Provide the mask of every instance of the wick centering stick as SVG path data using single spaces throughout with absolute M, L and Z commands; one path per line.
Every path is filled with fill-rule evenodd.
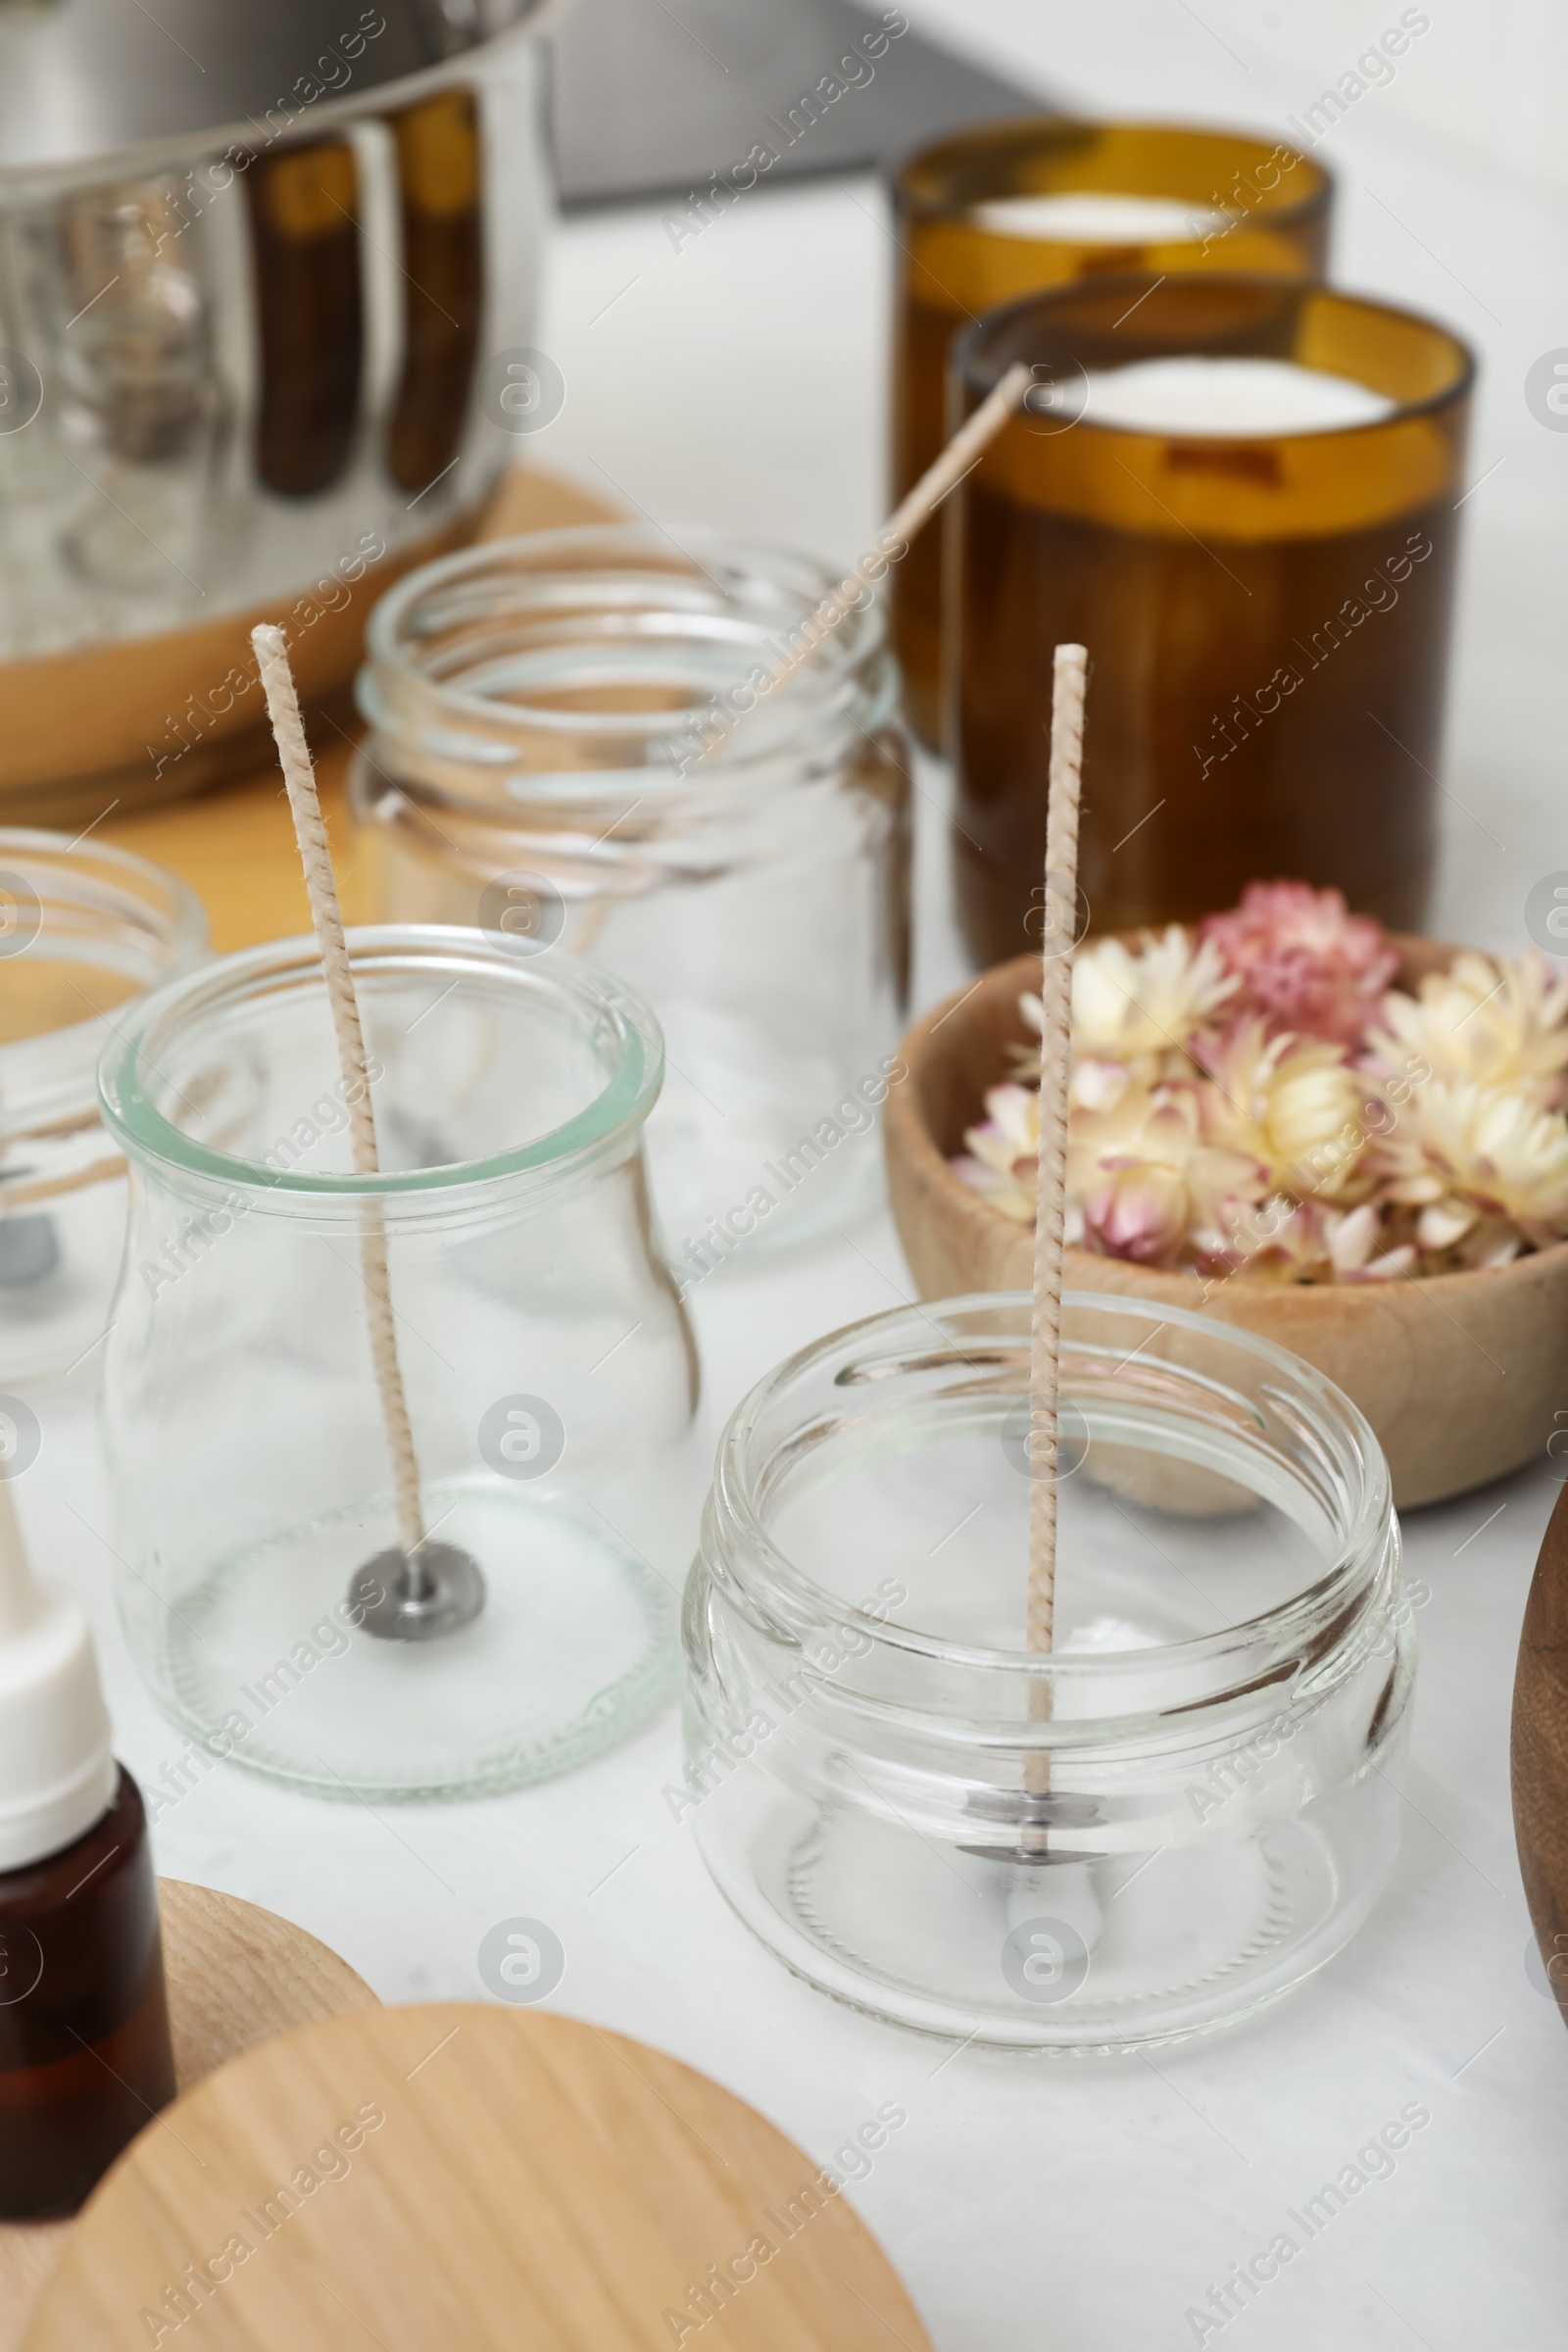
M 367 1631 L 387 1639 L 425 1641 L 468 1623 L 482 1605 L 485 1586 L 476 1562 L 457 1545 L 427 1542 L 417 1462 L 398 1351 L 391 1300 L 385 1222 L 380 1202 L 368 1200 L 362 1208 L 361 1254 L 372 1361 L 392 1464 L 400 1551 L 380 1554 L 360 1571 L 350 1590 Z M 349 1122 L 354 1169 L 363 1176 L 380 1172 L 376 1129 L 360 1014 L 324 824 L 282 631 L 264 623 L 251 632 L 291 808 L 326 986 Z
M 1058 645 L 1054 652 L 1046 861 L 1039 1153 L 1030 1374 L 1030 1499 L 1027 1646 L 1031 1653 L 1053 1649 L 1055 1583 L 1060 1324 L 1071 1029 L 1071 995 L 1087 654 L 1081 645 Z M 1041 1688 L 1046 1706 L 1031 1711 L 1049 1713 L 1049 1691 Z
M 758 700 L 768 697 L 793 678 L 865 593 L 906 552 L 907 542 L 927 524 L 943 501 L 976 464 L 1021 403 L 1034 378 L 1027 363 L 1015 363 L 908 492 L 840 585 L 821 601 L 795 636 L 785 662 L 757 688 Z M 734 729 L 736 717 L 728 717 L 706 743 L 700 758 L 710 758 Z

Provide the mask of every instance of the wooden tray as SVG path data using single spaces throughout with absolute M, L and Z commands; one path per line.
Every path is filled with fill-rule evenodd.
M 177 2083 L 185 2093 L 218 2067 L 293 2027 L 377 2006 L 375 1994 L 341 1958 L 296 1926 L 218 1890 L 162 1879 L 160 1902 Z M 39 2225 L 0 2225 L 0 2352 L 18 2352 L 33 2304 L 57 2265 L 76 2222 L 65 2221 Z

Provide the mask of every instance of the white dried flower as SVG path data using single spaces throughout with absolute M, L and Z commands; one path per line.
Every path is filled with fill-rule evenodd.
M 1227 972 L 1218 949 L 1172 923 L 1161 936 L 1146 931 L 1135 949 L 1111 938 L 1080 949 L 1072 961 L 1072 1043 L 1074 1059 L 1122 1063 L 1141 1084 L 1192 1072 L 1188 1053 L 1193 1037 L 1209 1033 L 1240 983 Z M 1021 1015 L 1038 1040 L 1044 1027 L 1041 998 L 1026 992 L 1019 999 Z M 1017 1077 L 1039 1079 L 1040 1048 L 1014 1048 Z
M 1416 1056 L 1439 1074 L 1524 1093 L 1544 1106 L 1558 1107 L 1564 1097 L 1563 1075 L 1568 1054 L 1568 973 L 1559 974 L 1534 947 L 1522 961 L 1494 960 L 1473 951 L 1460 954 L 1448 971 L 1427 975 L 1414 998 L 1396 990 L 1383 999 L 1381 1029 L 1374 1029 L 1368 1041 L 1374 1053 L 1393 1066 L 1404 1054 Z
M 1415 1090 L 1376 1151 L 1387 1199 L 1419 1207 L 1418 1236 L 1425 1250 L 1452 1249 L 1484 1221 L 1541 1246 L 1568 1233 L 1568 1119 L 1544 1109 L 1526 1092 L 1483 1085 L 1472 1078 L 1434 1077 Z M 1486 1237 L 1494 1263 L 1509 1234 L 1496 1229 Z
M 1305 1043 L 1288 1033 L 1269 1039 L 1260 1020 L 1250 1022 L 1204 1057 L 1214 1085 L 1207 1102 L 1213 1138 L 1252 1156 L 1267 1168 L 1271 1188 L 1300 1199 L 1315 1198 L 1343 1201 L 1368 1183 L 1361 1162 L 1379 1116 L 1367 1121 L 1368 1080 L 1350 1065 L 1340 1046 L 1321 1042 Z
M 985 1098 L 986 1121 L 964 1133 L 969 1155 L 953 1161 L 954 1170 L 1003 1213 L 1023 1223 L 1032 1222 L 1036 1214 L 1040 1127 L 1040 1097 L 1038 1091 L 1008 1082 L 989 1090 Z

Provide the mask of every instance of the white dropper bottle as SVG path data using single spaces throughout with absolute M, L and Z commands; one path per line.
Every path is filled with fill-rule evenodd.
M 35 1580 L 24 1543 L 11 1479 L 0 1474 L 0 1874 L 22 1868 L 71 1845 L 107 1812 L 115 1798 L 118 1775 L 88 1621 L 79 1601 L 64 1587 Z
M 175 2085 L 151 1847 L 143 1802 L 133 1778 L 116 1762 L 86 1612 L 67 1587 L 33 1576 L 15 1502 L 15 1422 L 0 1412 L 0 2082 L 7 2121 L 0 2138 L 0 2221 L 41 2220 L 73 2213 L 127 2142 L 173 2094 Z

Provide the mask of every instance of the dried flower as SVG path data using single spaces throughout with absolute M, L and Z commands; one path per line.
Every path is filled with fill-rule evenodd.
M 1518 964 L 1466 952 L 1412 995 L 1386 989 L 1396 960 L 1377 924 L 1348 915 L 1340 893 L 1285 883 L 1250 886 L 1239 909 L 1207 919 L 1195 939 L 1175 924 L 1130 948 L 1113 939 L 1083 950 L 1074 961 L 1066 1237 L 1102 1253 L 1154 1266 L 1283 1283 L 1368 1282 L 1426 1272 L 1500 1265 L 1568 1234 L 1568 982 L 1535 950 Z M 1020 1224 L 1034 1220 L 1039 1144 L 1039 1050 L 1012 1049 L 1023 1083 L 995 1088 L 955 1170 Z M 1038 1037 L 1044 1020 L 1039 998 L 1021 998 L 1023 1016 Z
M 1295 1201 L 1277 1194 L 1237 1227 L 1232 1266 L 1251 1278 L 1287 1282 L 1351 1282 L 1387 1279 L 1412 1271 L 1418 1253 L 1408 1242 L 1389 1249 L 1385 1213 L 1370 1200 L 1348 1211 L 1336 1210 L 1316 1200 Z
M 1112 938 L 1086 947 L 1074 957 L 1072 991 L 1073 1049 L 1076 1059 L 1116 1061 L 1146 1085 L 1162 1076 L 1188 1075 L 1187 1050 L 1193 1037 L 1212 1030 L 1238 984 L 1226 973 L 1217 951 L 1194 940 L 1181 925 L 1171 924 L 1161 937 L 1146 931 L 1135 950 Z M 1024 1019 L 1038 1038 L 1044 1022 L 1040 998 L 1026 994 L 1019 999 Z M 1039 1048 L 1019 1051 L 1018 1077 L 1039 1079 Z
M 1178 1082 L 1150 1089 L 1130 1085 L 1104 1110 L 1082 1109 L 1070 1120 L 1066 1184 L 1069 1200 L 1081 1211 L 1084 1245 L 1104 1254 L 1149 1264 L 1210 1261 L 1240 1208 L 1261 1197 L 1264 1173 L 1250 1156 L 1213 1145 L 1205 1138 L 1199 1083 Z
M 1240 983 L 1234 1008 L 1240 1016 L 1260 1018 L 1269 1037 L 1287 1032 L 1351 1046 L 1361 1039 L 1398 963 L 1376 920 L 1348 915 L 1343 894 L 1333 889 L 1317 892 L 1299 882 L 1249 884 L 1238 909 L 1204 918 L 1199 936 L 1217 950 L 1225 967 Z
M 1565 1093 L 1563 1074 L 1568 1056 L 1568 973 L 1558 975 L 1538 949 L 1532 948 L 1521 962 L 1499 962 L 1469 950 L 1461 954 L 1447 972 L 1429 974 L 1421 983 L 1417 998 L 1392 991 L 1382 1002 L 1383 1027 L 1368 1039 L 1374 1054 L 1391 1065 L 1401 1051 L 1418 1056 L 1440 1075 L 1473 1079 L 1485 1087 L 1510 1087 L 1546 1108 L 1560 1108 Z
M 1385 1198 L 1420 1207 L 1416 1233 L 1424 1250 L 1443 1251 L 1466 1242 L 1484 1221 L 1493 1229 L 1481 1239 L 1493 1263 L 1511 1235 L 1539 1246 L 1568 1234 L 1568 1121 L 1519 1091 L 1480 1085 L 1474 1078 L 1434 1077 L 1412 1094 L 1397 1121 L 1379 1142 L 1374 1158 L 1383 1175 Z
M 991 1089 L 985 1096 L 986 1122 L 966 1131 L 964 1140 L 971 1156 L 954 1160 L 955 1171 L 1004 1214 L 1021 1222 L 1032 1222 L 1036 1212 L 1040 1128 L 1040 1093 L 1010 1082 Z
M 1357 1166 L 1379 1118 L 1367 1122 L 1368 1080 L 1351 1066 L 1341 1047 L 1321 1042 L 1304 1044 L 1289 1032 L 1269 1040 L 1261 1019 L 1253 1019 L 1204 1055 L 1214 1086 L 1205 1099 L 1214 1139 L 1255 1158 L 1266 1168 L 1271 1189 L 1298 1198 L 1347 1199 L 1362 1180 Z

